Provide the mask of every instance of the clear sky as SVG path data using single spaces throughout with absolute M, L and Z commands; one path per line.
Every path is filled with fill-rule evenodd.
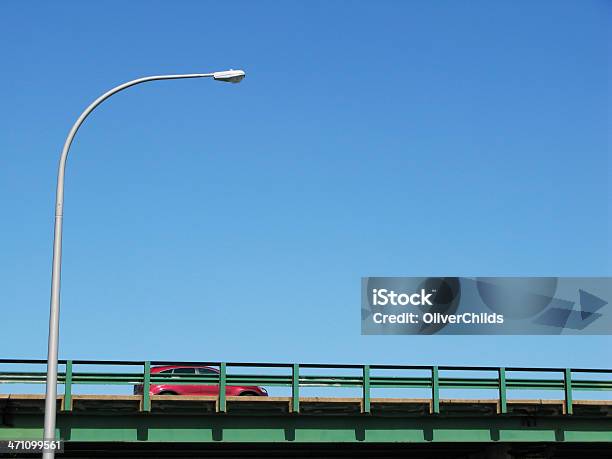
M 0 3 L 0 186 L 2 207 L 0 249 L 0 348 L 2 357 L 46 358 L 54 193 L 58 156 L 67 132 L 83 108 L 107 88 L 144 75 L 244 68 L 248 76 L 240 86 L 207 80 L 156 82 L 129 89 L 102 105 L 79 131 L 67 165 L 60 358 L 213 360 L 431 364 L 610 366 L 611 337 L 474 337 L 360 336 L 360 280 L 361 276 L 612 275 L 610 237 L 610 108 L 611 2 L 571 1 L 195 2 L 41 2 L 4 1 Z

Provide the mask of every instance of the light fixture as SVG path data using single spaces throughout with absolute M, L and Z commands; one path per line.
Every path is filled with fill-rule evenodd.
M 231 69 L 228 71 L 214 72 L 212 77 L 216 80 L 223 81 L 233 83 L 239 83 L 245 76 L 245 72 L 242 70 L 235 70 Z

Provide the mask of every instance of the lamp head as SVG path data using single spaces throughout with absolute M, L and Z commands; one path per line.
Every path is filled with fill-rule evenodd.
M 214 72 L 213 77 L 215 80 L 233 83 L 239 83 L 245 76 L 245 72 L 242 70 L 234 70 L 230 69 L 229 71 Z

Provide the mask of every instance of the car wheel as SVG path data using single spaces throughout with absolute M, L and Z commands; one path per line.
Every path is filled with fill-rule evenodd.
M 243 396 L 257 396 L 260 395 L 254 392 L 243 392 L 238 395 Z
M 178 395 L 177 393 L 170 391 L 162 391 L 157 394 L 158 395 Z

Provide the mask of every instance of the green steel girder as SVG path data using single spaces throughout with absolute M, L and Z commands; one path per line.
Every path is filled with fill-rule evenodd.
M 136 414 L 111 416 L 61 413 L 58 417 L 58 437 L 67 441 L 82 442 L 296 442 L 324 443 L 329 442 L 408 442 L 412 443 L 471 442 L 485 443 L 508 442 L 612 442 L 612 418 L 595 419 L 563 416 L 526 419 L 520 416 L 466 417 L 461 418 L 440 416 L 420 417 L 335 416 L 297 415 L 273 416 L 205 415 L 201 416 Z M 0 428 L 0 439 L 39 439 L 42 434 L 42 416 L 25 414 L 13 416 L 11 427 L 4 425 Z

